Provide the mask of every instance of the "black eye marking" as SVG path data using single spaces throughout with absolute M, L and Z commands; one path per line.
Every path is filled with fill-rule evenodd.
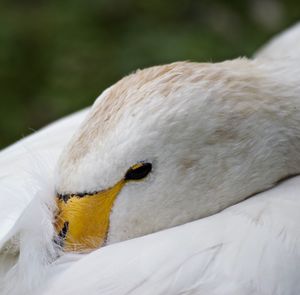
M 57 198 L 60 200 L 63 200 L 65 204 L 66 202 L 67 204 L 67 201 L 72 197 L 68 194 L 63 194 L 65 195 L 61 194 L 57 194 Z
M 152 168 L 152 164 L 150 163 L 138 163 L 129 169 L 126 174 L 124 179 L 127 180 L 139 180 L 144 178 L 151 172 Z
M 72 194 L 57 194 L 57 198 L 60 200 L 64 201 L 64 203 L 67 203 L 70 199 L 74 197 L 78 198 L 89 197 L 87 196 L 92 196 L 98 193 L 100 191 L 95 191 L 93 192 L 80 193 Z

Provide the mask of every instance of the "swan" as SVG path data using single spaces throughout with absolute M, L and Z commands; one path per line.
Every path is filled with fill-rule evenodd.
M 2 174 L 1 196 L 15 196 L 1 212 L 5 213 L 12 204 L 18 204 L 3 226 L 2 251 L 8 255 L 6 280 L 16 278 L 15 282 L 1 281 L 6 293 L 23 294 L 24 290 L 41 294 L 81 294 L 86 291 L 95 294 L 235 294 L 296 294 L 300 290 L 297 272 L 300 266 L 299 256 L 298 191 L 300 184 L 299 177 L 295 177 L 265 192 L 282 179 L 298 173 L 299 109 L 299 72 L 296 60 L 269 60 L 258 57 L 254 60 L 240 59 L 214 64 L 179 63 L 142 70 L 122 80 L 104 92 L 96 101 L 90 112 L 84 111 L 53 125 L 27 139 L 27 150 L 21 152 L 18 144 L 3 151 L 0 158 L 7 168 Z M 40 157 L 57 159 L 64 145 L 80 121 L 80 126 L 60 156 L 53 181 L 49 180 L 55 165 L 51 160 L 50 171 L 44 172 L 36 197 L 32 199 L 32 183 L 24 190 L 11 186 L 16 183 L 27 182 L 26 171 L 18 172 L 23 163 L 9 163 L 33 150 L 50 153 Z M 100 221 L 93 215 L 101 205 L 104 213 Z M 104 245 L 108 245 L 88 254 L 76 254 L 72 252 L 88 252 Z M 261 191 L 265 191 L 243 202 L 239 202 Z M 59 239 L 52 242 L 55 231 L 59 234 Z M 39 202 L 41 195 L 48 195 L 46 200 Z M 108 204 L 103 203 L 104 196 L 110 200 Z M 17 223 L 14 218 L 23 211 Z M 52 133 L 57 143 L 51 144 Z M 89 230 L 81 231 L 80 224 Z
M 299 68 L 285 61 L 267 62 L 239 59 L 213 64 L 182 62 L 144 69 L 122 79 L 99 97 L 82 125 L 62 154 L 58 165 L 56 187 L 59 212 L 56 226 L 65 243 L 68 250 L 83 251 L 98 248 L 104 243 L 109 244 L 133 238 L 211 215 L 272 186 L 279 181 L 300 172 L 300 125 Z
M 300 44 L 300 23 L 296 23 L 295 25 L 272 38 L 271 40 L 255 53 L 255 58 L 274 59 L 283 58 L 287 59 L 288 58 L 299 58 Z

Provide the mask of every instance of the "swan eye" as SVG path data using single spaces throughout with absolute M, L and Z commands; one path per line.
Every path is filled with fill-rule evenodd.
M 152 169 L 152 164 L 150 163 L 146 163 L 142 162 L 132 166 L 126 173 L 125 176 L 125 180 L 139 180 L 144 178 L 150 173 Z

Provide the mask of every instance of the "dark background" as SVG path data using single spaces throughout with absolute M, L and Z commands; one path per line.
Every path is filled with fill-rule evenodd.
M 91 104 L 104 89 L 122 77 L 138 68 L 180 60 L 205 61 L 219 61 L 240 56 L 249 56 L 274 34 L 296 22 L 300 15 L 300 1 L 252 0 L 247 1 L 237 0 L 220 1 L 214 0 L 201 1 L 191 0 L 182 1 L 172 0 L 89 0 L 85 1 L 69 0 L 40 0 L 1 0 L 0 5 L 0 92 L 1 99 L 0 118 L 0 149 L 54 120 Z

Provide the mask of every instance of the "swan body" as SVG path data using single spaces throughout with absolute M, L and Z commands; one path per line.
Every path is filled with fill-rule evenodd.
M 60 120 L 37 132 L 21 140 L 17 143 L 5 149 L 0 152 L 0 161 L 2 169 L 0 169 L 0 179 L 1 183 L 0 190 L 1 190 L 0 197 L 1 202 L 0 213 L 3 220 L 0 223 L 0 242 L 4 237 L 33 198 L 32 189 L 34 185 L 34 181 L 30 181 L 33 171 L 39 171 L 45 164 L 53 173 L 54 169 L 53 161 L 55 161 L 61 152 L 64 145 L 72 135 L 73 132 L 87 114 L 87 110 L 84 110 Z M 8 197 L 11 193 L 13 197 Z
M 300 179 L 296 177 L 212 216 L 145 236 L 122 242 L 118 242 L 209 215 L 238 202 L 260 190 L 265 190 L 282 178 L 298 172 L 299 74 L 297 59 L 274 62 L 264 61 L 258 57 L 255 61 L 239 60 L 208 66 L 212 68 L 211 76 L 190 92 L 190 88 L 180 90 L 191 99 L 199 99 L 203 108 L 200 116 L 196 104 L 187 109 L 171 88 L 162 92 L 172 95 L 175 101 L 186 110 L 187 114 L 172 110 L 176 117 L 166 116 L 170 125 L 167 130 L 159 130 L 162 138 L 154 134 L 150 135 L 152 125 L 136 119 L 119 115 L 120 128 L 116 123 L 100 128 L 107 128 L 105 137 L 99 136 L 97 127 L 104 118 L 97 115 L 112 87 L 102 94 L 88 115 L 84 112 L 58 122 L 0 153 L 1 167 L 8 167 L 1 171 L 1 218 L 5 221 L 2 225 L 2 256 L 7 259 L 1 262 L 0 285 L 3 294 L 81 294 L 85 291 L 94 294 L 298 294 L 300 290 L 298 271 L 300 267 L 299 191 Z M 140 183 L 129 183 L 118 194 L 111 216 L 107 244 L 113 244 L 88 254 L 57 253 L 52 241 L 53 233 L 54 188 L 60 194 L 87 193 L 104 190 L 114 185 L 131 165 L 141 161 L 153 161 L 153 172 Z M 164 157 L 180 159 L 186 154 L 195 160 L 190 150 L 177 154 L 181 147 L 177 137 L 185 134 L 187 128 L 190 136 L 202 131 L 201 158 L 185 166 L 189 178 L 186 183 L 180 176 L 178 163 L 172 160 L 170 166 L 164 165 Z M 161 208 L 151 196 L 158 188 L 170 190 L 165 199 L 160 199 Z M 228 170 L 225 164 L 235 168 L 219 187 L 212 174 L 219 179 L 223 172 Z M 188 203 L 173 202 L 171 196 L 178 197 L 180 193 L 187 197 Z M 211 170 L 209 164 L 216 162 L 214 157 L 224 155 L 223 169 L 217 162 Z M 207 170 L 193 179 L 193 166 L 199 169 L 203 166 Z M 174 124 L 179 117 L 183 123 L 193 121 L 191 128 Z M 194 184 L 196 189 L 203 188 L 203 195 L 212 199 L 199 199 L 199 191 L 193 192 Z M 133 226 L 138 216 L 144 216 L 146 223 L 140 222 L 141 227 Z M 142 118 L 138 105 L 131 108 L 136 117 Z M 234 114 L 233 109 L 246 114 L 246 121 Z M 64 150 L 56 167 L 59 155 L 67 141 L 73 133 L 73 137 Z M 148 99 L 147 110 L 154 112 L 153 100 Z M 167 147 L 168 154 L 162 149 L 170 139 L 175 148 Z M 36 166 L 39 174 L 38 180 L 29 167 Z M 38 169 L 48 157 L 47 170 Z M 241 104 L 233 103 L 233 98 L 244 98 Z M 49 176 L 56 168 L 56 178 L 50 181 Z M 214 90 L 205 85 L 213 79 Z M 142 87 L 127 95 L 140 94 Z M 192 150 L 200 144 L 191 140 Z M 126 148 L 127 138 L 132 138 L 131 145 Z M 201 212 L 197 207 L 200 203 L 206 206 Z M 149 136 L 149 142 L 141 142 L 145 135 Z M 169 109 L 158 104 L 158 111 Z M 80 122 L 82 127 L 74 133 L 74 129 Z M 150 198 L 149 203 L 141 201 L 142 197 Z M 157 157 L 151 158 L 153 150 L 157 151 Z M 38 201 L 42 196 L 48 195 L 47 200 Z M 25 161 L 26 154 L 31 154 L 29 161 Z M 232 140 L 238 142 L 236 150 Z M 125 155 L 119 154 L 123 146 Z M 218 70 L 223 74 L 217 79 Z M 233 82 L 233 88 L 225 88 Z M 101 151 L 103 155 L 99 161 L 98 156 Z M 125 214 L 121 206 L 127 206 Z M 155 91 L 161 89 L 153 84 Z M 225 202 L 216 202 L 223 197 Z M 172 206 L 177 214 L 172 215 Z M 184 187 L 191 190 L 183 190 L 179 184 Z M 223 111 L 227 116 L 219 116 Z M 218 146 L 218 138 L 223 141 Z M 173 182 L 166 176 L 173 177 Z
M 300 45 L 300 23 L 298 22 L 290 28 L 275 36 L 255 54 L 255 58 L 274 59 L 283 59 L 294 58 L 299 59 Z

